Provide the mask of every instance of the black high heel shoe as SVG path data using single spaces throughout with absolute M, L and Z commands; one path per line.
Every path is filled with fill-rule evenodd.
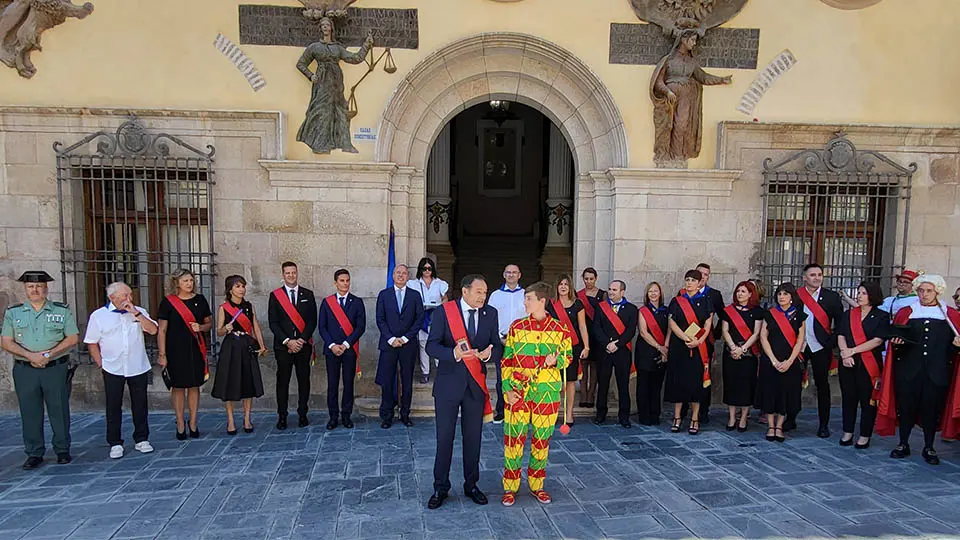
M 187 439 L 187 432 L 185 431 L 182 432 L 178 430 L 176 433 L 176 439 L 182 441 Z
M 227 429 L 227 434 L 231 436 L 235 436 L 238 432 L 236 429 L 232 430 Z
M 190 439 L 191 438 L 198 439 L 200 435 L 200 433 L 198 429 L 189 429 L 188 425 Z
M 775 437 L 776 442 L 780 443 L 784 443 L 785 442 L 785 438 L 782 434 L 784 429 L 780 428 L 775 428 L 775 433 L 778 432 L 782 433 L 781 434 L 776 436 Z
M 767 433 L 765 437 L 767 441 L 772 442 L 773 442 L 777 440 L 775 434 L 776 432 L 776 428 L 768 428 Z
M 839 440 L 839 445 L 844 447 L 849 446 L 853 446 L 854 444 L 854 439 L 851 435 L 851 438 L 847 439 L 846 439 L 841 438 L 840 442 Z
M 738 428 L 736 423 L 733 424 L 732 425 L 730 424 L 726 425 L 726 431 L 731 432 Z
M 670 429 L 671 433 L 677 433 L 679 432 L 681 428 L 682 420 L 681 418 L 673 418 L 673 423 Z

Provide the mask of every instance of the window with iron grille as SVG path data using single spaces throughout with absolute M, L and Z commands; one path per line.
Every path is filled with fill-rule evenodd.
M 905 265 L 911 183 L 916 164 L 904 167 L 875 151 L 860 151 L 841 133 L 822 149 L 802 151 L 776 163 L 768 157 L 763 163 L 763 232 L 760 270 L 763 283 L 772 287 L 789 280 L 799 285 L 803 266 L 815 261 L 824 267 L 825 287 L 845 291 L 854 296 L 857 285 L 864 279 L 876 279 L 885 285 Z
M 67 147 L 57 143 L 54 147 L 57 153 L 61 232 L 61 267 L 65 300 L 75 307 L 81 330 L 91 312 L 107 303 L 105 288 L 110 282 L 123 281 L 133 289 L 135 303 L 145 308 L 154 316 L 166 291 L 167 278 L 176 268 L 190 269 L 197 277 L 196 290 L 214 304 L 215 254 L 212 249 L 213 240 L 212 189 L 214 182 L 213 157 L 215 150 L 211 145 L 204 152 L 171 135 L 149 133 L 138 119 L 132 118 L 121 125 L 115 133 L 100 132 L 92 134 Z

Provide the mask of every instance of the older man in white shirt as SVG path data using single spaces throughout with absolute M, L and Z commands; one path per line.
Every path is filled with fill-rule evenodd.
M 106 419 L 107 441 L 111 447 L 109 457 L 116 459 L 123 456 L 124 450 L 121 434 L 123 395 L 125 383 L 129 389 L 134 427 L 134 448 L 142 453 L 152 452 L 153 448 L 148 441 L 147 382 L 151 366 L 146 353 L 143 334 L 155 335 L 158 331 L 158 325 L 143 308 L 135 306 L 132 302 L 132 289 L 122 282 L 115 282 L 106 287 L 110 303 L 93 312 L 90 316 L 84 341 L 88 346 L 92 358 L 102 370 L 106 400 Z
M 514 264 L 508 264 L 503 271 L 504 284 L 489 296 L 488 304 L 497 309 L 498 319 L 498 327 L 501 343 L 505 343 L 506 337 L 511 325 L 516 321 L 527 316 L 523 301 L 524 297 L 524 288 L 519 285 L 521 274 L 519 266 Z M 496 369 L 498 397 L 497 401 L 494 422 L 498 424 L 502 422 L 504 417 L 504 402 L 501 385 L 502 379 L 500 363 L 496 363 Z

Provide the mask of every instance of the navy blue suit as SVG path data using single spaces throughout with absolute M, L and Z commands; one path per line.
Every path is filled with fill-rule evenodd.
M 356 354 L 352 348 L 360 339 L 366 328 L 365 307 L 362 300 L 348 292 L 343 310 L 354 329 L 348 336 L 343 330 L 325 299 L 320 304 L 318 320 L 318 330 L 324 343 L 323 352 L 325 359 L 328 380 L 327 389 L 327 403 L 331 421 L 342 415 L 346 419 L 352 414 L 354 402 L 354 386 L 357 358 Z M 333 344 L 342 344 L 345 342 L 350 346 L 339 358 L 329 347 Z M 337 398 L 342 375 L 343 391 L 341 403 L 339 407 Z M 337 301 L 336 294 L 333 299 Z
M 442 307 L 437 309 L 434 314 L 426 348 L 428 355 L 439 360 L 433 390 L 437 431 L 437 448 L 434 467 L 434 490 L 446 493 L 451 487 L 449 477 L 458 413 L 461 421 L 464 485 L 464 493 L 468 493 L 475 487 L 479 477 L 480 446 L 482 435 L 484 400 L 483 390 L 472 377 L 464 363 L 456 361 L 453 350 L 456 345 Z M 487 363 L 499 364 L 502 358 L 503 348 L 499 337 L 497 309 L 486 305 L 478 309 L 476 335 L 469 337 L 472 348 L 482 351 L 492 344 L 492 353 Z M 456 303 L 461 321 L 463 316 L 459 299 Z M 483 366 L 485 380 L 486 362 Z
M 379 293 L 376 306 L 376 318 L 380 336 L 378 346 L 380 352 L 375 382 L 382 387 L 380 411 L 381 420 L 392 422 L 396 398 L 394 391 L 399 369 L 401 393 L 400 418 L 409 417 L 412 398 L 414 365 L 417 361 L 419 353 L 418 334 L 424 320 L 424 312 L 421 294 L 407 286 L 404 293 L 402 310 L 397 304 L 396 287 L 389 287 Z M 408 341 L 399 348 L 392 347 L 387 341 L 394 337 L 404 337 Z

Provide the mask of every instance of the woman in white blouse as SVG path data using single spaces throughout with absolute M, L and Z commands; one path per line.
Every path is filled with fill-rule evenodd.
M 431 318 L 434 310 L 449 299 L 448 294 L 449 284 L 437 276 L 436 265 L 430 257 L 423 257 L 418 264 L 416 278 L 407 285 L 409 287 L 420 292 L 424 305 L 425 316 L 423 325 L 419 333 L 421 376 L 420 383 L 425 384 L 429 381 L 430 359 L 425 350 Z

